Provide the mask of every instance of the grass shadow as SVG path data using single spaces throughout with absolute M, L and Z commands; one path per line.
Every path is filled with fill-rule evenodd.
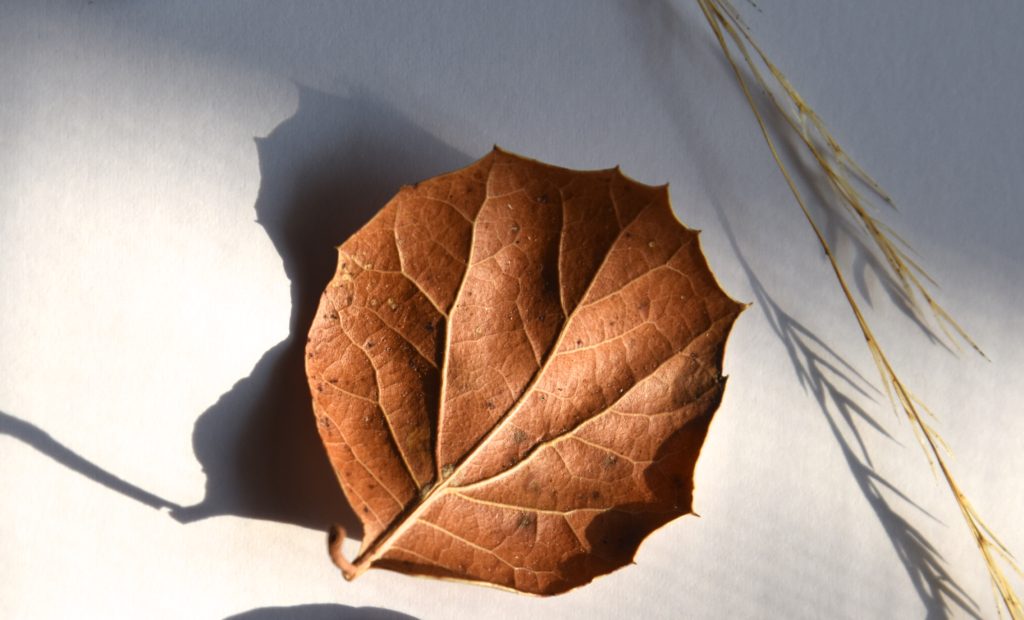
M 872 397 L 870 384 L 836 353 L 824 340 L 798 321 L 774 300 L 762 284 L 740 247 L 724 211 L 716 204 L 716 210 L 723 228 L 755 295 L 755 305 L 760 309 L 787 352 L 794 372 L 804 389 L 814 396 L 858 486 L 882 526 L 927 612 L 927 617 L 935 620 L 950 618 L 953 608 L 973 618 L 980 618 L 976 602 L 955 582 L 945 568 L 941 554 L 897 507 L 897 502 L 932 518 L 907 496 L 883 478 L 874 467 L 863 434 L 866 430 L 892 438 L 858 403 L 860 399 Z
M 850 247 L 851 263 L 848 269 L 853 283 L 868 305 L 872 305 L 876 296 L 870 283 L 877 282 L 882 294 L 932 342 L 952 352 L 951 348 L 930 324 L 926 313 L 921 313 L 894 277 L 860 224 L 852 221 L 849 215 L 826 206 L 836 203 L 835 191 L 824 179 L 816 164 L 803 153 L 802 147 L 766 94 L 759 88 L 752 88 L 751 93 L 763 113 L 774 140 L 809 200 L 807 204 L 815 218 L 822 222 L 822 229 L 831 247 L 838 250 Z M 686 19 L 672 0 L 649 0 L 638 2 L 625 0 L 620 4 L 627 22 L 635 31 L 645 33 L 639 40 L 656 93 L 675 119 L 686 119 L 688 115 L 679 113 L 694 99 L 692 92 L 706 89 L 707 76 L 700 73 L 699 57 L 712 57 L 716 75 L 733 76 L 733 71 L 699 12 L 695 10 L 695 19 Z M 702 160 L 716 149 L 708 142 L 706 128 L 700 123 L 676 121 L 677 138 L 685 143 L 697 145 Z M 756 128 L 751 128 L 751 147 L 759 148 Z M 749 84 L 754 84 L 753 76 L 742 66 Z M 765 158 L 770 162 L 770 154 L 765 149 Z M 741 90 L 736 86 L 737 97 Z
M 977 604 L 950 578 L 940 554 L 898 509 L 897 501 L 914 510 L 920 510 L 875 470 L 862 433 L 887 433 L 858 403 L 872 396 L 870 383 L 856 373 L 823 339 L 800 323 L 772 298 L 743 254 L 721 205 L 712 200 L 720 221 L 754 291 L 757 305 L 788 352 L 795 375 L 803 387 L 814 395 L 855 480 L 889 538 L 930 618 L 948 618 L 954 608 L 969 616 L 978 617 Z M 640 42 L 660 98 L 677 121 L 678 138 L 696 146 L 700 156 L 695 163 L 710 178 L 719 179 L 735 168 L 718 161 L 717 150 L 702 126 L 685 122 L 686 115 L 679 112 L 695 101 L 691 90 L 705 88 L 706 77 L 694 72 L 694 58 L 710 59 L 721 75 L 732 75 L 732 70 L 702 18 L 686 19 L 670 0 L 622 3 L 627 25 L 646 35 Z M 813 180 L 817 175 L 810 162 L 800 155 L 794 137 L 781 130 L 784 122 L 762 92 L 757 88 L 751 92 L 763 110 L 772 110 L 764 117 L 784 157 L 803 184 L 815 217 L 823 218 L 826 237 L 834 247 L 847 242 L 853 255 L 850 270 L 857 290 L 871 303 L 870 280 L 877 280 L 890 301 L 933 342 L 949 349 L 921 319 L 859 229 L 842 216 L 829 211 L 827 197 L 832 190 Z M 759 139 L 751 132 L 751 141 Z

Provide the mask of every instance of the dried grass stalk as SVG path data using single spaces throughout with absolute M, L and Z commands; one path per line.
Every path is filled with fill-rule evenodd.
M 935 417 L 900 379 L 872 331 L 851 290 L 841 267 L 776 147 L 765 121 L 766 110 L 762 110 L 751 91 L 751 85 L 733 51 L 737 52 L 756 85 L 762 89 L 774 111 L 778 113 L 817 165 L 816 170 L 821 173 L 839 197 L 829 206 L 848 216 L 862 228 L 884 259 L 890 274 L 898 285 L 908 307 L 922 319 L 930 317 L 955 347 L 964 342 L 984 357 L 983 352 L 958 323 L 935 300 L 927 286 L 935 283 L 908 254 L 908 245 L 873 215 L 876 202 L 892 205 L 891 198 L 839 145 L 820 118 L 804 100 L 784 75 L 767 57 L 728 0 L 696 0 L 713 32 L 757 121 L 763 137 L 805 218 L 823 249 L 840 287 L 857 321 L 891 402 L 909 421 L 929 461 L 948 486 L 987 566 L 995 594 L 1014 620 L 1024 620 L 1024 609 L 999 560 L 1020 575 L 1024 575 L 1007 549 L 987 527 L 954 478 L 948 463 L 949 448 L 926 418 Z

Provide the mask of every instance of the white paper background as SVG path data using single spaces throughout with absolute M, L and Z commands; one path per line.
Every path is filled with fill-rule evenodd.
M 17 618 L 104 617 L 294 618 L 944 617 L 994 616 L 987 574 L 948 494 L 930 472 L 907 424 L 896 420 L 875 385 L 872 365 L 822 256 L 758 137 L 755 124 L 694 5 L 656 2 L 339 3 L 7 2 L 0 15 L 0 426 L 0 616 Z M 653 534 L 641 547 L 636 564 L 562 597 L 541 599 L 375 571 L 346 584 L 326 558 L 323 532 L 315 528 L 339 502 L 290 502 L 264 481 L 284 407 L 304 424 L 288 339 L 292 312 L 290 280 L 366 218 L 401 185 L 467 164 L 492 145 L 578 169 L 620 165 L 645 183 L 670 182 L 677 211 L 701 236 L 712 266 L 733 297 L 755 301 L 754 276 L 767 293 L 736 325 L 726 362 L 730 385 L 698 466 L 696 508 L 703 518 L 686 517 Z M 946 352 L 890 304 L 882 283 L 849 238 L 833 230 L 839 251 L 874 308 L 870 316 L 900 373 L 937 413 L 963 487 L 1010 548 L 1024 554 L 1024 368 L 1022 304 L 1024 160 L 1023 9 L 1018 2 L 765 1 L 740 7 L 763 45 L 851 151 L 896 197 L 902 211 L 884 217 L 906 236 L 942 285 L 940 299 L 984 347 L 992 361 Z M 785 345 L 767 319 L 774 307 L 817 336 L 866 378 L 866 396 L 827 371 L 802 388 Z M 823 411 L 813 391 L 831 389 L 859 404 L 891 438 L 855 418 L 870 464 L 834 402 Z M 186 525 L 151 507 L 160 501 L 204 507 Z M 238 446 L 269 446 L 265 462 L 258 452 L 235 458 Z M 973 602 L 965 609 L 945 595 L 952 586 Z

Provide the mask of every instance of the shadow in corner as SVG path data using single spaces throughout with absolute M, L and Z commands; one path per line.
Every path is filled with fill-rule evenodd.
M 305 337 L 324 287 L 334 273 L 337 257 L 334 248 L 358 229 L 395 194 L 400 187 L 468 164 L 467 158 L 378 101 L 365 98 L 342 98 L 299 86 L 298 110 L 266 137 L 256 139 L 262 181 L 255 206 L 257 219 L 275 246 L 291 284 L 292 309 L 288 337 L 262 355 L 249 376 L 239 381 L 195 421 L 192 446 L 207 478 L 205 496 L 199 504 L 172 509 L 172 517 L 184 523 L 225 514 L 292 523 L 325 531 L 331 523 L 340 523 L 350 532 L 360 533 L 360 525 L 346 503 L 316 431 L 304 369 Z
M 292 308 L 288 336 L 261 356 L 248 377 L 241 379 L 197 419 L 193 432 L 193 448 L 206 476 L 205 496 L 199 503 L 183 507 L 127 482 L 67 448 L 37 426 L 0 411 L 0 433 L 12 436 L 79 474 L 118 493 L 156 509 L 169 509 L 172 517 L 183 524 L 222 515 L 279 521 L 325 531 L 336 522 L 358 537 L 362 527 L 346 502 L 316 431 L 303 360 L 306 335 L 322 291 L 335 270 L 336 247 L 359 228 L 403 186 L 469 164 L 469 159 L 381 103 L 365 97 L 343 98 L 299 86 L 298 110 L 264 138 L 255 139 L 262 179 L 255 206 L 257 219 L 277 249 L 290 284 Z
M 356 608 L 342 605 L 330 604 L 310 604 L 288 607 L 265 607 L 251 610 L 227 617 L 225 620 L 417 620 L 413 616 L 390 610 L 372 607 L 364 607 Z
M 716 202 L 715 209 L 731 246 L 750 283 L 757 302 L 773 330 L 786 349 L 800 384 L 813 394 L 858 486 L 879 520 L 927 612 L 927 618 L 936 620 L 950 618 L 954 607 L 969 617 L 980 618 L 976 602 L 955 582 L 946 570 L 941 554 L 909 520 L 898 512 L 887 496 L 893 496 L 907 506 L 931 516 L 885 479 L 875 469 L 861 432 L 861 424 L 884 436 L 891 437 L 857 402 L 857 396 L 871 398 L 864 386 L 871 385 L 819 337 L 792 317 L 767 292 L 740 248 L 723 209 Z

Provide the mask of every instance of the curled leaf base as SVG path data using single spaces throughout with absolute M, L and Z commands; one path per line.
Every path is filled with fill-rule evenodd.
M 356 567 L 345 558 L 342 551 L 342 546 L 346 536 L 346 530 L 341 525 L 335 524 L 330 529 L 328 533 L 328 549 L 329 555 L 333 562 L 341 571 L 345 579 L 350 581 L 356 577 L 358 573 Z

